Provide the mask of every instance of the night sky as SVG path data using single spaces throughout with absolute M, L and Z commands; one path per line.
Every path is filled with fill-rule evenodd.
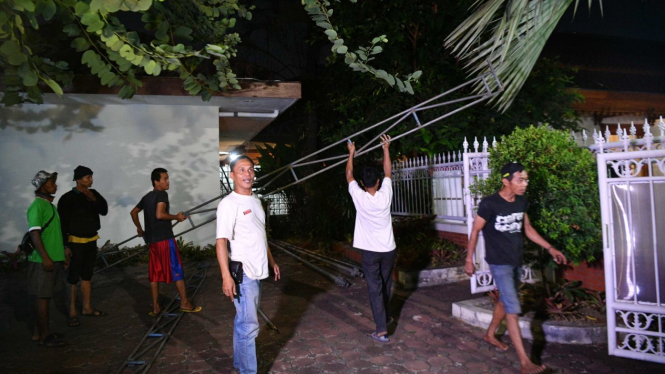
M 570 7 L 557 26 L 555 33 L 563 32 L 596 35 L 665 42 L 665 0 L 603 0 L 603 15 L 601 15 L 599 1 L 594 0 L 590 12 L 587 0 L 580 0 L 577 12 L 573 20 L 573 6 Z

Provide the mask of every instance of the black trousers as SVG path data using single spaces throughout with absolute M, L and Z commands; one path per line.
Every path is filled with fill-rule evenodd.
M 388 315 L 387 310 L 391 294 L 392 278 L 392 273 L 396 255 L 396 250 L 388 252 L 377 252 L 361 250 L 362 258 L 362 265 L 368 289 L 369 297 L 377 334 L 387 332 Z

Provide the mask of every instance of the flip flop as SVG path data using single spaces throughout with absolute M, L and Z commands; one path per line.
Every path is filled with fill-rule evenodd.
M 76 315 L 72 317 L 69 317 L 67 320 L 67 325 L 70 327 L 76 327 L 80 326 L 80 323 Z M 51 335 L 53 335 L 52 333 Z
M 107 313 L 104 312 L 99 310 L 94 310 L 90 313 L 81 313 L 82 316 L 91 317 L 102 317 L 107 316 Z
M 388 337 L 385 335 L 378 336 L 376 332 L 373 332 L 371 335 L 372 338 L 377 341 L 383 343 L 387 343 L 390 341 Z
M 162 312 L 163 311 L 160 311 L 156 313 L 153 311 L 151 311 L 147 314 L 151 317 L 155 317 L 159 316 Z
M 39 342 L 39 345 L 45 347 L 62 347 L 68 345 L 68 343 L 55 337 L 57 335 L 52 333 L 51 332 L 44 340 Z
M 190 313 L 197 313 L 201 311 L 202 309 L 202 307 L 200 306 L 194 306 L 190 309 L 185 309 L 181 308 L 180 310 L 181 312 Z

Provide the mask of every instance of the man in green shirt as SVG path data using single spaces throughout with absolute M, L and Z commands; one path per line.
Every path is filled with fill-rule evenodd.
M 35 188 L 35 199 L 28 209 L 27 214 L 30 235 L 35 248 L 33 252 L 28 258 L 28 284 L 29 292 L 37 297 L 37 325 L 33 334 L 33 340 L 38 340 L 41 346 L 56 347 L 67 345 L 61 338 L 59 334 L 51 333 L 49 327 L 49 305 L 55 291 L 61 290 L 65 283 L 65 271 L 68 266 L 71 253 L 70 249 L 65 249 L 61 230 L 60 219 L 56 209 L 52 202 L 57 189 L 56 180 L 58 174 L 39 171 L 32 180 L 32 184 Z

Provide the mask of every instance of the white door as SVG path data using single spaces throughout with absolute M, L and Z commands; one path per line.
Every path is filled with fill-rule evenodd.
M 597 158 L 602 218 L 602 227 L 607 306 L 608 348 L 610 355 L 665 363 L 665 150 L 642 151 L 598 154 Z

